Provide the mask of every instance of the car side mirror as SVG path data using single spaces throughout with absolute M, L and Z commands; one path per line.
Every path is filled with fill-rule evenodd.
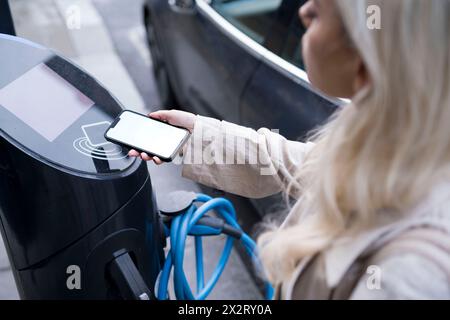
M 189 12 L 193 10 L 195 8 L 196 4 L 196 0 L 169 0 L 169 5 L 175 10 L 181 12 Z

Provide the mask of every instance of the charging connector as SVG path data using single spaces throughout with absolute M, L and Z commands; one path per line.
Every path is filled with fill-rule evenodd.
M 119 292 L 121 297 L 126 300 L 150 300 L 153 296 L 128 252 L 124 251 L 120 251 L 115 254 L 115 259 L 111 261 L 107 269 L 110 277 L 113 281 Z
M 161 300 L 167 299 L 167 291 L 170 274 L 172 270 L 176 298 L 180 300 L 203 300 L 209 295 L 220 277 L 226 265 L 234 244 L 234 240 L 239 240 L 251 257 L 256 267 L 262 271 L 261 265 L 256 253 L 256 244 L 242 229 L 237 222 L 235 210 L 230 201 L 224 198 L 212 198 L 203 194 L 196 195 L 194 199 L 191 193 L 177 192 L 177 195 L 184 195 L 182 204 L 183 210 L 175 204 L 170 204 L 170 209 L 164 209 L 170 214 L 163 217 L 166 227 L 166 232 L 170 240 L 170 249 L 159 278 L 157 298 Z M 219 261 L 209 280 L 205 283 L 204 274 L 202 237 L 216 236 L 222 234 L 227 235 L 225 246 Z M 184 253 L 187 236 L 194 237 L 195 242 L 197 285 L 197 289 L 195 295 L 190 287 L 183 269 Z M 266 281 L 266 298 L 271 299 L 273 295 L 273 287 Z M 210 211 L 217 212 L 217 217 L 207 216 Z

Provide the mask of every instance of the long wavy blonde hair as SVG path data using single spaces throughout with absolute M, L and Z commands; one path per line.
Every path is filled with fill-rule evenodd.
M 358 93 L 350 104 L 340 109 L 311 139 L 316 144 L 287 190 L 291 195 L 293 190 L 301 196 L 291 213 L 289 224 L 261 235 L 258 242 L 260 254 L 268 277 L 274 283 L 279 283 L 288 279 L 301 259 L 324 250 L 335 239 L 364 231 L 377 225 L 376 215 L 389 214 L 400 220 L 409 207 L 420 201 L 438 180 L 449 177 L 450 153 L 450 0 L 335 0 L 350 39 L 361 55 L 370 76 L 370 84 Z M 372 30 L 367 27 L 367 9 L 369 5 L 378 5 L 381 10 L 381 30 Z

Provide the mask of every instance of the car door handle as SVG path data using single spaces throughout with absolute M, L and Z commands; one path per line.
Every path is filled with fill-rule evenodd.
M 196 0 L 168 0 L 169 5 L 172 10 L 178 13 L 186 13 L 190 14 L 194 12 L 195 10 L 196 4 Z

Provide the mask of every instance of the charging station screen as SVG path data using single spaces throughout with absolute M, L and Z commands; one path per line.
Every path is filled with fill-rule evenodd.
M 82 93 L 45 64 L 40 64 L 29 71 L 0 90 L 0 104 L 33 129 L 49 141 L 52 142 L 63 132 L 95 104 L 94 102 Z

